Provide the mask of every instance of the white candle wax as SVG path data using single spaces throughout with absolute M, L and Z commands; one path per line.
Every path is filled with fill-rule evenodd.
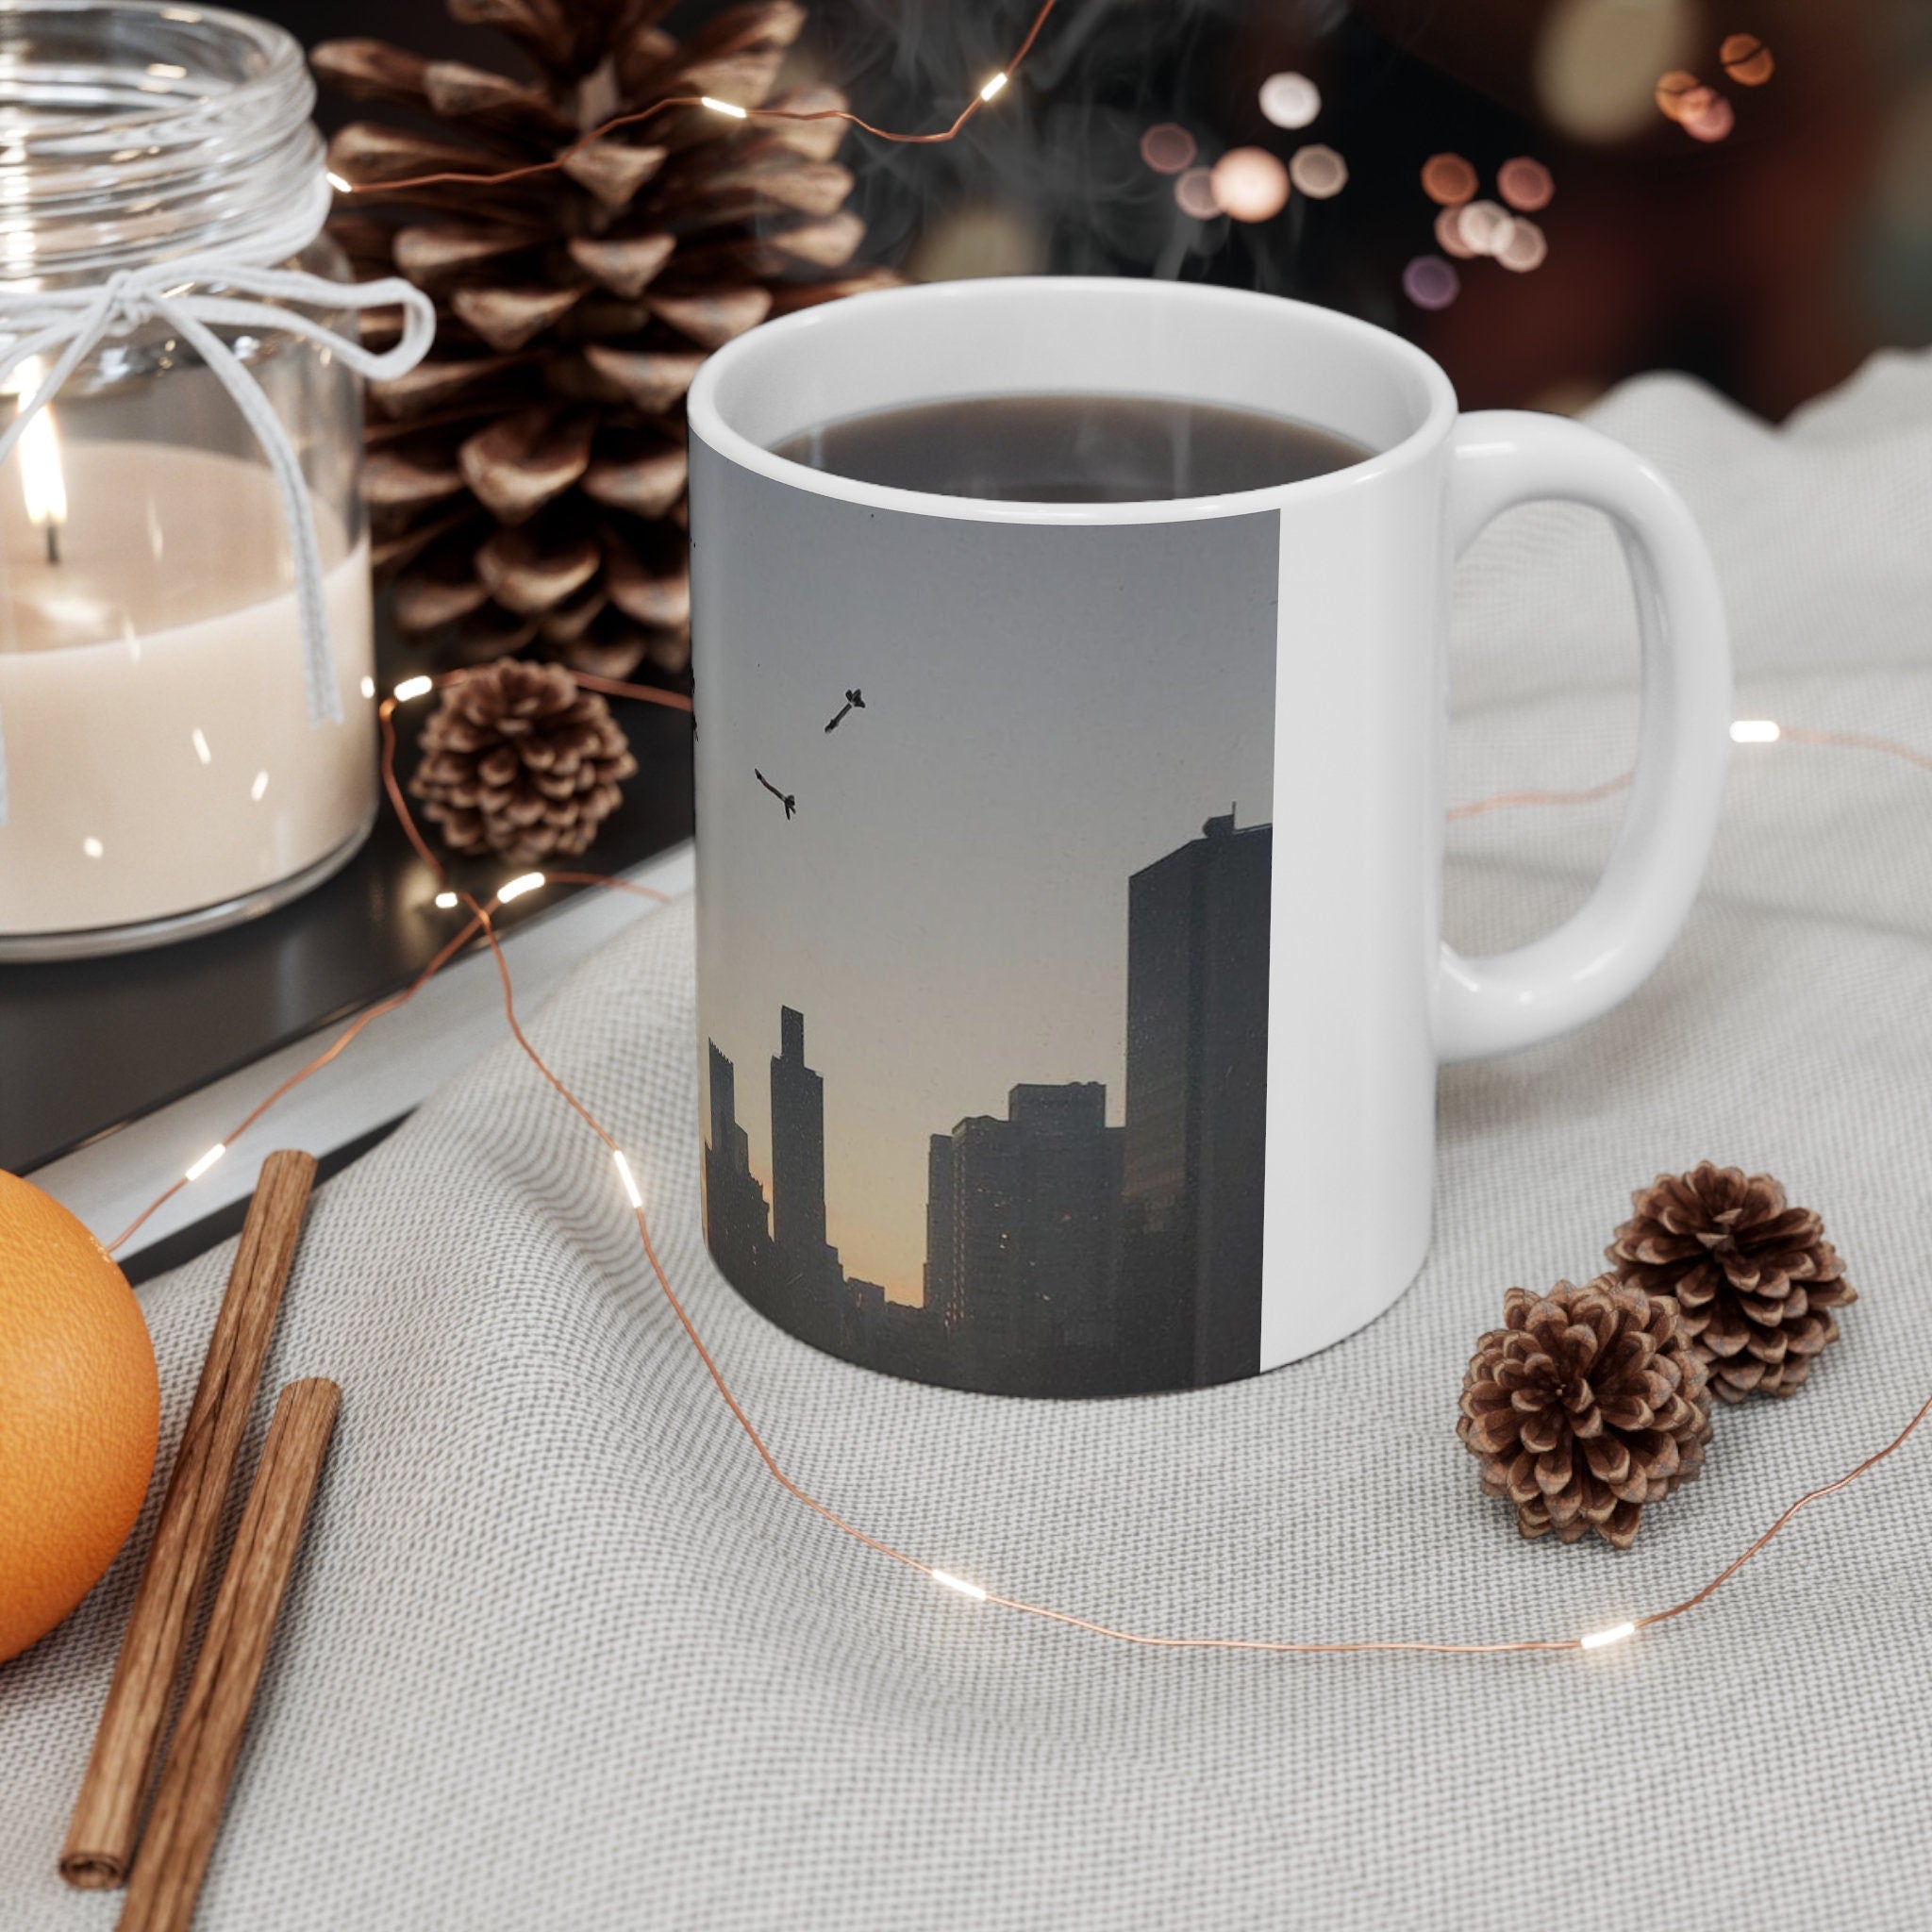
M 14 463 L 0 475 L 0 719 L 9 769 L 9 820 L 0 827 L 0 937 L 126 925 L 222 905 L 302 872 L 350 845 L 367 825 L 374 802 L 372 616 L 367 540 L 349 549 L 338 517 L 323 507 L 317 518 L 343 724 L 309 725 L 282 498 L 265 467 L 211 452 L 156 444 L 67 441 L 61 451 L 68 512 L 52 562 L 43 530 L 30 522 Z

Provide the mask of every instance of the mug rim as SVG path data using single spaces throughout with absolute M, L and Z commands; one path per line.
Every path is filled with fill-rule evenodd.
M 1415 343 L 1364 320 L 1292 298 L 1237 289 L 1125 277 L 1034 275 L 974 278 L 862 291 L 760 324 L 714 352 L 701 366 L 687 397 L 689 429 L 728 461 L 786 486 L 874 508 L 971 521 L 1072 525 L 1125 525 L 1205 519 L 1282 508 L 1363 487 L 1418 460 L 1447 437 L 1459 407 L 1447 374 Z M 1283 327 L 1318 331 L 1381 356 L 1418 381 L 1427 400 L 1422 422 L 1397 441 L 1358 461 L 1321 475 L 1263 488 L 1196 497 L 1075 504 L 973 497 L 874 484 L 786 458 L 731 425 L 719 399 L 720 388 L 754 360 L 792 351 L 815 333 L 828 342 L 853 312 L 890 303 L 908 308 L 1005 303 L 1105 289 L 1120 299 L 1190 307 L 1203 313 L 1265 304 L 1279 311 Z

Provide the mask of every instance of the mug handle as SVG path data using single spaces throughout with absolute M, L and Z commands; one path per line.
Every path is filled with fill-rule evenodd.
M 1641 626 L 1641 708 L 1638 758 L 1626 810 L 1605 873 L 1588 903 L 1554 932 L 1507 953 L 1468 959 L 1443 944 L 1438 984 L 1437 1036 L 1440 1059 L 1452 1062 L 1507 1052 L 1555 1037 L 1604 1014 L 1636 989 L 1658 963 L 1693 904 L 1717 825 L 1730 746 L 1731 680 L 1725 613 L 1714 564 L 1686 505 L 1657 469 L 1611 438 L 1565 418 L 1521 411 L 1488 411 L 1463 416 L 1453 434 L 1449 528 L 1457 557 L 1499 513 L 1528 501 L 1563 498 L 1603 510 L 1616 525 L 1633 582 Z

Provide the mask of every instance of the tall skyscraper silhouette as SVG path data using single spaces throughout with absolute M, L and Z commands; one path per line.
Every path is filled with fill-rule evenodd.
M 954 1135 L 936 1133 L 929 1136 L 925 1258 L 923 1279 L 924 1309 L 947 1333 L 958 1333 L 964 1324 L 964 1306 L 957 1291 L 957 1272 L 954 1266 L 955 1221 Z
M 1053 1086 L 1022 1084 L 1009 1091 L 1008 1117 L 970 1116 L 929 1141 L 925 1291 L 958 1362 L 977 1386 L 1072 1391 L 1111 1340 L 1118 1275 L 1118 1206 L 1121 1179 L 1121 1130 L 1105 1125 L 1105 1088 L 1094 1082 Z
M 1210 1383 L 1254 1373 L 1258 1366 L 1264 1179 L 1272 826 L 1237 829 L 1233 813 L 1207 821 L 1201 837 L 1131 875 L 1129 893 L 1124 1237 L 1125 1243 L 1124 1303 L 1137 1327 L 1133 1344 L 1159 1381 Z
M 703 1162 L 707 1241 L 723 1272 L 756 1306 L 764 1307 L 770 1287 L 770 1240 L 764 1193 L 749 1168 L 748 1140 L 735 1117 L 735 1068 L 714 1042 L 708 1042 L 709 1135 Z
M 1019 1254 L 1024 1292 L 1057 1350 L 1099 1350 L 1109 1344 L 1114 1329 L 1118 1252 L 1118 1207 L 1122 1183 L 1122 1130 L 1106 1127 L 1106 1089 L 1099 1082 L 1058 1085 L 1017 1085 L 1009 1092 L 1008 1116 L 1019 1143 L 1022 1184 L 1019 1207 Z
M 805 1021 L 801 1011 L 786 1007 L 780 1008 L 781 1052 L 771 1061 L 771 1104 L 773 1148 L 773 1229 L 774 1241 L 804 1256 L 824 1246 L 825 1239 L 824 1093 L 822 1077 L 805 1063 Z
M 790 1007 L 780 1008 L 781 1050 L 771 1061 L 773 1244 L 778 1291 L 796 1295 L 808 1337 L 828 1345 L 832 1326 L 839 1323 L 838 1296 L 843 1279 L 837 1253 L 825 1240 L 824 1090 L 821 1075 L 805 1063 L 805 1015 Z

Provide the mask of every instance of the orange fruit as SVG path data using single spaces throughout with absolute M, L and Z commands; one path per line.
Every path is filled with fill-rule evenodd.
M 0 1661 L 26 1648 L 63 1619 L 104 1574 L 133 1526 L 145 1496 L 158 1444 L 159 1392 L 154 1351 L 138 1304 L 122 1273 L 85 1226 L 58 1202 L 20 1178 L 0 1172 Z

